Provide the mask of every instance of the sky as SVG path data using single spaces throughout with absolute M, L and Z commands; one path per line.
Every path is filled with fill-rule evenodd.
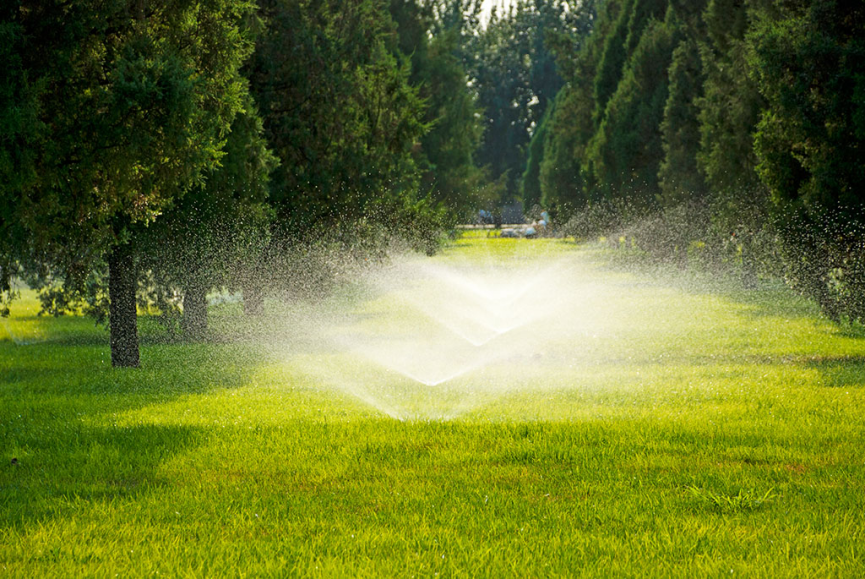
M 481 20 L 485 25 L 488 20 L 490 13 L 493 7 L 496 6 L 504 7 L 506 9 L 512 2 L 512 0 L 483 0 Z

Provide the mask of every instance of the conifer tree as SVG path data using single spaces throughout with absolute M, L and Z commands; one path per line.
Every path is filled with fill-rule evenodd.
M 605 115 L 588 147 L 587 165 L 597 183 L 597 197 L 605 199 L 625 198 L 638 205 L 653 204 L 658 193 L 658 172 L 664 155 L 660 128 L 668 95 L 668 73 L 673 51 L 681 37 L 678 20 L 672 10 L 668 10 L 665 21 L 651 20 L 644 30 L 617 88 L 606 107 Z
M 7 212 L 3 228 L 23 232 L 22 245 L 42 272 L 51 272 L 70 292 L 81 291 L 88 276 L 103 260 L 108 264 L 112 363 L 116 366 L 139 365 L 135 292 L 137 276 L 130 231 L 137 224 L 150 222 L 217 163 L 228 128 L 240 106 L 243 83 L 238 69 L 252 47 L 241 26 L 255 6 L 245 0 L 214 0 L 204 5 L 136 0 L 61 2 L 16 1 L 3 12 L 2 28 L 13 39 L 13 85 L 25 99 L 27 115 L 34 121 L 32 128 L 14 132 L 20 151 L 16 157 L 3 153 L 5 174 L 11 184 L 0 189 Z
M 430 128 L 419 140 L 419 146 L 413 152 L 418 167 L 421 171 L 421 194 L 446 205 L 450 210 L 459 213 L 483 205 L 482 195 L 484 175 L 474 162 L 482 133 L 481 112 L 477 104 L 477 96 L 468 83 L 469 78 L 463 59 L 465 48 L 460 22 L 446 28 L 443 22 L 439 22 L 431 8 L 414 0 L 391 0 L 390 9 L 397 28 L 399 53 L 410 57 L 412 68 L 410 83 L 417 88 L 425 106 L 424 121 Z
M 669 71 L 670 83 L 668 96 L 661 125 L 662 143 L 664 154 L 659 173 L 660 199 L 663 205 L 672 206 L 684 201 L 704 197 L 706 192 L 704 179 L 697 165 L 697 154 L 700 144 L 699 110 L 696 103 L 702 93 L 703 77 L 698 45 L 694 38 L 687 38 L 675 49 Z
M 588 175 L 582 171 L 586 148 L 595 132 L 593 113 L 595 109 L 594 92 L 594 81 L 604 49 L 606 37 L 617 23 L 621 11 L 628 2 L 605 1 L 596 16 L 593 5 L 587 5 L 586 15 L 591 24 L 580 32 L 576 56 L 572 56 L 565 50 L 557 49 L 558 66 L 565 71 L 567 82 L 558 94 L 550 116 L 543 158 L 540 169 L 540 180 L 542 205 L 548 207 L 557 206 L 565 210 L 582 208 L 588 200 L 588 191 L 591 186 L 587 179 Z
M 257 38 L 256 51 L 249 68 L 252 91 L 262 115 L 267 139 L 280 164 L 271 177 L 270 198 L 277 212 L 280 227 L 290 235 L 304 237 L 317 228 L 360 217 L 372 202 L 390 193 L 415 192 L 418 173 L 410 152 L 427 129 L 423 121 L 423 103 L 416 88 L 410 85 L 411 64 L 388 47 L 393 42 L 393 23 L 384 4 L 375 0 L 324 1 L 302 0 L 263 0 L 260 6 L 266 29 Z
M 753 136 L 763 103 L 754 81 L 750 78 L 746 59 L 747 51 L 745 36 L 749 28 L 750 9 L 739 0 L 710 0 L 704 15 L 708 40 L 702 47 L 701 56 L 705 78 L 702 97 L 698 98 L 701 144 L 697 158 L 698 164 L 708 186 L 717 194 L 737 196 L 744 190 L 746 195 L 753 195 L 762 189 L 755 169 L 756 161 L 753 146 Z
M 865 184 L 862 156 L 865 138 L 865 7 L 828 0 L 809 0 L 782 6 L 763 6 L 748 37 L 753 78 L 766 102 L 757 130 L 755 144 L 759 175 L 769 188 L 778 221 L 790 277 L 797 286 L 813 296 L 830 316 L 865 320 L 865 198 L 862 194 Z
M 151 273 L 150 294 L 147 299 L 165 313 L 171 312 L 173 304 L 166 297 L 179 292 L 182 297 L 182 314 L 180 324 L 184 337 L 189 340 L 201 340 L 208 325 L 207 310 L 207 293 L 213 288 L 223 286 L 236 288 L 247 285 L 246 298 L 255 293 L 247 282 L 250 276 L 249 265 L 257 260 L 268 241 L 271 213 L 267 200 L 269 176 L 277 162 L 264 141 L 262 123 L 251 97 L 248 93 L 243 100 L 243 110 L 236 115 L 230 129 L 219 165 L 205 174 L 202 183 L 192 188 L 150 226 L 134 228 L 134 237 L 139 267 Z

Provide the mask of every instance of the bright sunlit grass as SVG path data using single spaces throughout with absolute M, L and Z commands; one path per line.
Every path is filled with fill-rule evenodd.
M 543 272 L 547 266 L 570 268 L 563 287 L 577 296 L 562 312 L 521 327 L 505 355 L 430 390 L 366 357 L 300 340 L 271 340 L 272 328 L 242 340 L 196 345 L 154 343 L 155 328 L 143 323 L 142 369 L 112 370 L 105 332 L 84 317 L 37 318 L 38 303 L 28 291 L 0 326 L 0 576 L 348 576 L 736 576 L 863 576 L 865 564 L 865 339 L 820 318 L 813 305 L 768 282 L 748 293 L 731 282 L 630 272 L 608 266 L 608 252 L 559 241 L 489 239 L 475 234 L 429 262 L 437 266 Z M 307 310 L 287 321 L 298 334 L 380 333 L 391 327 L 377 313 L 396 298 L 382 292 L 341 298 L 354 324 L 311 328 L 323 322 Z M 247 324 L 235 307 L 213 308 L 212 325 L 224 332 Z

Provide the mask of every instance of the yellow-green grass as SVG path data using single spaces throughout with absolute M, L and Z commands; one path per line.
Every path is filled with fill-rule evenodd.
M 157 327 L 142 317 L 142 369 L 111 369 L 106 333 L 84 317 L 38 318 L 32 292 L 13 305 L 12 318 L 0 324 L 0 576 L 435 576 L 849 576 L 865 576 L 865 340 L 819 317 L 813 305 L 770 282 L 751 292 L 737 290 L 734 283 L 713 284 L 608 268 L 606 252 L 552 240 L 509 240 L 468 237 L 459 241 L 432 263 L 510 266 L 532 262 L 577 267 L 575 280 L 591 278 L 589 286 L 574 285 L 588 305 L 584 331 L 463 376 L 426 397 L 405 395 L 401 403 L 458 408 L 450 420 L 394 420 L 368 401 L 408 391 L 399 379 L 340 352 L 287 352 L 253 339 L 196 345 L 156 343 Z M 242 328 L 247 321 L 230 306 L 212 309 L 214 329 Z M 389 298 L 350 295 L 334 298 L 353 311 L 373 311 Z M 335 381 L 358 381 L 363 374 L 368 400 Z M 328 381 L 306 371 L 311 360 L 329 368 Z

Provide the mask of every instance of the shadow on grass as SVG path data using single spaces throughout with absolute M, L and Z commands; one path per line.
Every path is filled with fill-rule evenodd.
M 0 345 L 6 342 L 22 347 L 28 347 L 43 344 L 79 346 L 100 346 L 109 347 L 109 331 L 107 326 L 96 322 L 94 318 L 80 315 L 46 316 L 31 315 L 14 318 L 15 330 L 9 323 L 5 325 L 9 339 L 0 339 Z M 155 315 L 138 315 L 138 338 L 141 346 L 189 343 L 179 331 L 179 326 L 173 332 Z M 243 328 L 256 322 L 247 320 L 242 313 L 230 317 L 227 323 L 221 324 L 239 334 Z M 231 341 L 221 334 L 226 332 L 213 331 L 212 336 L 214 343 L 223 343 Z M 218 323 L 224 315 L 213 316 Z
M 650 278 L 655 284 L 669 287 L 695 295 L 711 295 L 725 298 L 733 303 L 745 306 L 736 313 L 743 317 L 757 319 L 765 318 L 804 319 L 825 320 L 835 328 L 834 334 L 848 338 L 865 339 L 865 326 L 850 323 L 840 324 L 831 322 L 823 316 L 818 305 L 811 299 L 796 292 L 779 279 L 759 279 L 754 288 L 746 288 L 740 273 L 734 268 L 724 268 L 714 271 L 699 265 L 680 267 L 666 263 L 657 263 L 637 255 L 624 255 L 615 250 L 604 250 L 599 254 L 607 259 L 605 266 L 609 271 L 626 272 L 639 276 Z
M 806 367 L 818 370 L 823 378 L 823 384 L 828 387 L 843 388 L 854 388 L 865 387 L 865 356 L 824 357 L 808 360 Z
M 181 396 L 242 387 L 261 359 L 248 349 L 232 345 L 155 346 L 142 349 L 142 369 L 113 369 L 108 348 L 54 343 L 23 347 L 0 343 L 0 359 L 6 368 L 0 374 L 0 528 L 64 516 L 75 511 L 80 501 L 108 503 L 114 499 L 128 497 L 165 483 L 158 475 L 158 468 L 164 461 L 197 445 L 204 434 L 193 428 L 173 425 L 147 424 L 112 426 L 114 416 L 146 406 L 168 403 Z M 12 457 L 18 459 L 18 466 L 10 464 Z
M 48 343 L 58 343 L 80 345 L 108 345 L 108 332 L 102 327 L 96 325 L 94 319 L 80 316 L 30 316 L 15 317 L 12 323 L 7 323 L 5 328 L 9 337 L 8 342 L 24 347 Z M 8 340 L 0 340 L 1 345 Z
M 0 426 L 4 447 L 14 440 L 15 448 L 4 448 L 0 463 L 0 528 L 14 528 L 72 515 L 81 508 L 81 504 L 107 503 L 119 499 L 131 498 L 168 482 L 158 475 L 158 466 L 166 460 L 199 444 L 203 434 L 191 427 L 155 425 L 141 425 L 130 427 L 93 427 L 80 422 L 40 421 L 36 427 L 28 430 L 22 417 L 4 421 Z M 16 453 L 17 465 L 12 465 L 8 453 Z
M 94 408 L 112 407 L 108 411 L 116 411 L 111 402 L 114 397 L 133 394 L 148 398 L 155 397 L 164 399 L 192 393 L 204 393 L 215 389 L 236 388 L 246 384 L 248 377 L 266 357 L 260 349 L 244 344 L 202 344 L 162 345 L 143 348 L 141 368 L 111 368 L 110 352 L 107 348 L 61 344 L 44 344 L 22 347 L 7 343 L 0 345 L 0 360 L 7 362 L 5 371 L 0 377 L 0 400 L 6 399 L 6 406 L 0 406 L 0 416 L 23 397 L 58 396 L 70 399 L 81 396 L 104 396 Z
M 112 369 L 106 331 L 87 320 L 50 319 L 48 325 L 71 326 L 51 334 L 51 340 L 22 347 L 7 339 L 0 346 L 0 529 L 65 516 L 80 508 L 80 501 L 105 504 L 117 499 L 133 496 L 166 482 L 158 477 L 159 466 L 173 456 L 196 446 L 205 434 L 198 429 L 176 425 L 140 424 L 113 426 L 114 416 L 149 406 L 169 403 L 179 397 L 239 388 L 249 384 L 249 379 L 267 356 L 251 344 L 167 344 L 142 346 L 142 367 L 137 369 Z

